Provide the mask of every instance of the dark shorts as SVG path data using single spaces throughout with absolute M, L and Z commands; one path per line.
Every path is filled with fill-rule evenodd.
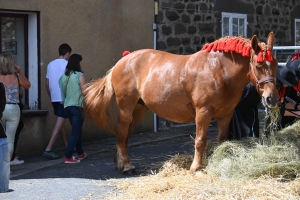
M 67 116 L 65 112 L 64 105 L 62 103 L 58 102 L 52 102 L 52 103 L 54 110 L 54 114 L 59 117 L 66 118 L 67 118 Z

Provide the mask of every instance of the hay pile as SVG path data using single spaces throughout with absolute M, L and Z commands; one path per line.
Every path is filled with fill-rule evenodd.
M 135 179 L 126 179 L 123 181 L 111 180 L 111 181 L 117 189 L 112 192 L 110 196 L 102 197 L 104 199 L 139 199 L 156 200 L 161 199 L 165 200 L 182 199 L 206 199 L 215 200 L 224 199 L 228 200 L 245 199 L 254 199 L 267 200 L 280 199 L 299 200 L 300 196 L 300 178 L 295 179 L 294 181 L 286 182 L 273 178 L 262 176 L 257 179 L 243 179 L 239 180 L 235 179 L 226 179 L 218 177 L 214 175 L 208 174 L 203 171 L 198 172 L 195 174 L 190 174 L 188 169 L 192 161 L 192 157 L 188 155 L 177 155 L 164 164 L 161 171 L 158 174 L 140 177 Z
M 213 154 L 206 153 L 208 163 L 205 169 L 195 174 L 190 174 L 188 170 L 192 161 L 192 156 L 188 155 L 176 155 L 171 159 L 163 164 L 158 174 L 145 176 L 133 179 L 126 179 L 122 181 L 111 180 L 117 190 L 111 192 L 111 196 L 102 198 L 107 199 L 145 199 L 149 200 L 164 199 L 261 199 L 300 199 L 300 121 L 299 121 L 268 138 L 258 139 L 250 139 L 238 141 L 225 142 L 215 148 Z
M 299 129 L 300 125 L 300 121 L 273 136 L 269 139 L 263 139 L 259 140 L 251 139 L 239 141 L 224 142 L 221 146 L 217 147 L 209 161 L 208 165 L 205 170 L 209 173 L 225 178 L 238 179 L 258 178 L 263 175 L 267 175 L 271 177 L 278 178 L 292 179 L 300 175 L 300 134 Z
M 208 165 L 206 166 L 205 170 L 208 174 L 212 174 L 222 178 L 239 179 L 257 178 L 266 175 L 271 177 L 291 180 L 300 176 L 300 121 L 297 121 L 292 125 L 278 132 L 273 134 L 268 138 L 264 137 L 259 139 L 250 138 L 245 140 L 237 141 L 228 141 L 223 143 L 215 149 L 214 153 L 209 159 Z
M 198 172 L 194 175 L 192 175 L 186 170 L 176 171 L 176 175 L 171 175 L 166 176 L 159 174 L 152 176 L 141 177 L 134 180 L 127 179 L 121 182 L 117 182 L 116 185 L 117 191 L 112 192 L 110 196 L 102 197 L 104 199 L 114 200 L 115 199 L 131 199 L 160 200 L 189 199 L 202 199 L 217 200 L 224 199 L 229 200 L 244 199 L 252 199 L 269 200 L 280 199 L 299 200 L 300 194 L 300 179 L 297 179 L 292 182 L 285 183 L 266 177 L 261 177 L 257 179 L 245 180 L 239 180 L 221 179 L 217 177 L 208 175 L 202 172 Z

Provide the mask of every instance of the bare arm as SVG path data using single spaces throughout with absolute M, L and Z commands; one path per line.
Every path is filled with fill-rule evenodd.
M 287 102 L 285 105 L 285 109 L 284 116 L 291 116 L 295 117 L 300 118 L 300 104 L 299 104 L 293 100 L 288 97 L 288 100 L 291 102 Z
M 300 118 L 300 111 L 289 111 L 285 110 L 284 115 L 285 116 L 290 116 Z
M 21 70 L 19 66 L 16 66 L 17 74 L 18 72 L 19 76 L 20 85 L 26 89 L 29 89 L 31 87 L 31 83 L 29 81 L 25 76 Z
M 45 85 L 46 90 L 51 100 L 51 98 L 49 86 L 49 80 L 50 79 L 46 78 Z
M 294 110 L 296 108 L 296 110 L 300 110 L 300 104 L 295 104 L 297 105 L 290 103 L 289 101 L 287 104 L 286 102 L 285 108 L 290 110 Z M 298 106 L 296 107 L 294 106 Z
M 85 78 L 83 75 L 81 76 L 79 76 L 80 86 L 83 96 L 84 95 L 83 91 L 84 91 L 86 87 Z

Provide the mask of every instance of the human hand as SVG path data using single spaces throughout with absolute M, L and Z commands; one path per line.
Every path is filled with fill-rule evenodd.
M 285 109 L 299 111 L 300 107 L 299 109 L 299 104 L 298 103 L 294 104 L 290 102 L 289 102 L 285 104 Z
M 16 65 L 15 66 L 16 72 L 19 73 L 20 73 L 21 69 L 20 66 Z
M 294 110 L 298 111 L 300 109 L 298 107 L 299 105 L 300 104 L 289 97 L 287 96 L 284 98 L 288 101 L 287 104 L 292 104 L 294 106 Z
M 85 85 L 87 87 L 89 87 L 91 84 L 92 81 L 93 83 L 94 79 L 95 78 L 91 78 Z
M 289 102 L 285 104 L 285 109 L 292 110 L 294 110 L 295 105 Z
M 86 88 L 90 86 L 90 82 L 89 82 L 85 84 Z

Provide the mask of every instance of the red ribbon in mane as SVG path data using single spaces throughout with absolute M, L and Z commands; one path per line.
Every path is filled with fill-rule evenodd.
M 241 54 L 245 57 L 250 57 L 250 54 L 251 46 L 248 40 L 245 40 L 241 37 L 225 37 L 219 39 L 214 42 L 209 44 L 205 44 L 201 50 L 205 50 L 207 52 L 214 51 L 218 51 L 216 50 L 227 52 L 225 53 L 232 51 L 230 52 L 235 52 Z

